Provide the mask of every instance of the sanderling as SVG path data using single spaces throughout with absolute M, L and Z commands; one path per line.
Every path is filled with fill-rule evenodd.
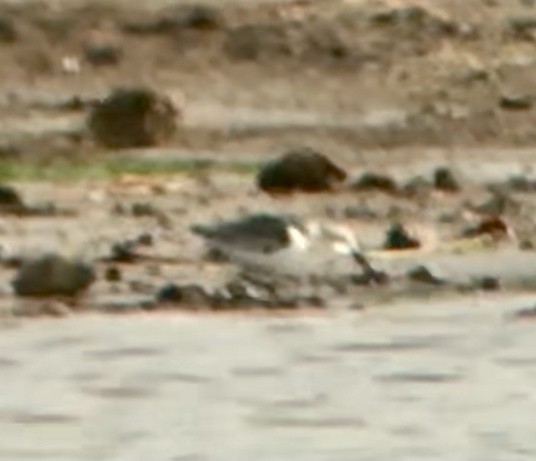
M 191 226 L 191 231 L 204 238 L 210 247 L 222 251 L 236 264 L 246 271 L 255 270 L 299 277 L 318 276 L 332 277 L 345 270 L 353 273 L 356 261 L 362 269 L 365 276 L 377 281 L 378 273 L 372 267 L 362 252 L 354 235 L 349 229 L 339 225 L 312 221 L 305 222 L 292 217 L 260 213 L 250 215 L 244 218 L 217 224 L 198 224 Z

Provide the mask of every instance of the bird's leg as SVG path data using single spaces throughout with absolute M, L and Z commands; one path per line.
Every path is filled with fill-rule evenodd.
M 352 256 L 357 263 L 363 268 L 365 277 L 366 277 L 367 281 L 371 281 L 380 284 L 385 284 L 388 280 L 388 276 L 384 272 L 374 269 L 366 257 L 359 251 L 352 251 Z

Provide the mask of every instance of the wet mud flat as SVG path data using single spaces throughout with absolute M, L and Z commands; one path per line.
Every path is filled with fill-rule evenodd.
M 197 171 L 162 175 L 123 174 L 115 178 L 77 181 L 13 183 L 24 199 L 25 215 L 6 208 L 2 220 L 2 311 L 4 315 L 74 314 L 93 310 L 116 313 L 166 309 L 185 310 L 269 308 L 330 307 L 366 308 L 400 297 L 410 299 L 435 298 L 486 291 L 517 293 L 535 289 L 536 257 L 534 249 L 534 196 L 531 190 L 518 190 L 517 169 L 498 164 L 492 185 L 487 174 L 476 177 L 470 166 L 460 160 L 455 169 L 460 189 L 448 192 L 426 183 L 416 195 L 402 192 L 404 185 L 413 184 L 416 171 L 423 166 L 415 154 L 415 165 L 406 163 L 398 169 L 393 164 L 385 173 L 398 171 L 391 181 L 401 189 L 387 191 L 376 187 L 310 194 L 299 193 L 283 196 L 272 196 L 258 189 L 255 183 L 256 172 L 231 172 L 217 164 Z M 265 305 L 253 299 L 215 305 L 203 293 L 219 289 L 238 279 L 238 268 L 229 261 L 212 259 L 203 240 L 191 232 L 191 224 L 224 221 L 257 212 L 292 214 L 302 218 L 341 223 L 354 233 L 373 266 L 389 276 L 386 284 L 377 285 L 358 281 L 359 269 L 349 259 L 342 268 L 340 280 L 283 284 L 287 295 L 295 298 L 296 302 Z M 87 261 L 95 269 L 95 280 L 87 290 L 74 298 L 30 299 L 15 296 L 12 283 L 23 261 L 48 253 L 55 253 Z M 418 248 L 394 249 L 387 247 L 393 227 L 401 227 L 418 244 Z M 192 296 L 161 299 L 158 295 L 169 283 L 193 292 Z M 353 173 L 358 179 L 370 173 L 358 167 Z M 424 169 L 420 179 L 434 173 Z M 525 175 L 525 189 L 533 179 Z M 426 158 L 431 154 L 422 150 L 421 157 Z

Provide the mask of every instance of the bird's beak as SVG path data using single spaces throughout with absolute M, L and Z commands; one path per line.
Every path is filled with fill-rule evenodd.
M 373 268 L 368 260 L 361 252 L 357 250 L 352 250 L 351 254 L 355 261 L 363 268 L 365 276 L 370 280 L 382 284 L 387 281 L 387 277 L 384 273 Z

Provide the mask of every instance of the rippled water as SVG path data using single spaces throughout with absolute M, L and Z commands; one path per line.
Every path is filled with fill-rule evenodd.
M 532 295 L 510 297 L 494 295 L 416 304 L 403 303 L 356 312 L 335 311 L 286 315 L 249 314 L 209 315 L 157 314 L 133 316 L 78 316 L 66 319 L 12 320 L 0 324 L 0 459 L 5 460 L 245 460 L 342 461 L 371 460 L 536 460 L 536 321 L 512 319 L 511 313 L 534 302 Z

